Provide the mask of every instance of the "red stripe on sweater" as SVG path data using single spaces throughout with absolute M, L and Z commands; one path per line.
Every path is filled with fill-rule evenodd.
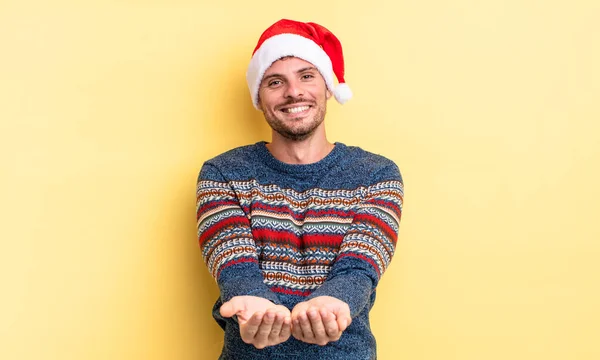
M 333 234 L 305 234 L 300 238 L 291 232 L 283 230 L 274 230 L 266 228 L 254 228 L 252 231 L 253 237 L 257 244 L 271 243 L 276 244 L 288 244 L 300 249 L 308 247 L 339 247 L 343 239 L 343 235 Z
M 250 258 L 246 257 L 244 258 L 240 258 L 229 261 L 220 266 L 219 270 L 217 273 L 217 278 L 219 277 L 221 272 L 225 269 L 232 266 L 239 264 L 246 263 L 258 263 L 258 261 L 254 258 Z
M 248 227 L 249 223 L 247 218 L 243 216 L 235 216 L 226 218 L 214 224 L 208 228 L 203 231 L 199 238 L 200 247 L 208 240 L 212 238 L 216 234 L 224 229 L 231 227 L 242 226 Z
M 288 295 L 293 295 L 305 297 L 311 294 L 313 291 L 308 290 L 302 291 L 298 290 L 294 290 L 282 287 L 272 287 L 271 289 L 273 292 L 280 293 Z
M 329 247 L 338 248 L 341 244 L 343 240 L 344 236 L 343 234 L 334 234 L 336 235 L 328 234 L 304 234 L 303 239 L 304 245 L 307 247 L 315 247 L 313 246 L 322 247 Z
M 253 237 L 257 243 L 268 243 L 268 242 L 289 244 L 295 247 L 300 248 L 302 247 L 302 240 L 292 233 L 288 231 L 284 230 L 276 230 L 265 228 L 253 228 L 252 231 Z
M 394 211 L 398 217 L 400 217 L 402 212 L 399 206 L 396 202 L 385 200 L 377 199 L 373 199 L 366 202 L 374 205 L 375 204 L 382 207 L 390 209 Z
M 337 261 L 345 257 L 353 257 L 362 260 L 366 261 L 373 266 L 373 267 L 376 271 L 379 278 L 381 275 L 381 271 L 375 262 L 371 259 L 360 254 L 354 253 L 343 253 L 338 256 L 336 260 Z
M 370 223 L 382 231 L 388 238 L 392 239 L 392 241 L 395 245 L 397 238 L 397 234 L 389 225 L 379 218 L 375 216 L 368 214 L 356 214 L 354 221 L 357 223 Z
M 217 200 L 215 201 L 211 201 L 204 204 L 197 210 L 197 221 L 200 217 L 200 215 L 208 211 L 208 210 L 222 206 L 239 206 L 239 204 L 233 200 Z

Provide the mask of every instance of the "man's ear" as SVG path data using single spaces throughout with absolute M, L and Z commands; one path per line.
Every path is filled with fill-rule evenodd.
M 328 89 L 326 89 L 326 98 L 329 100 L 332 96 L 333 95 L 331 91 Z

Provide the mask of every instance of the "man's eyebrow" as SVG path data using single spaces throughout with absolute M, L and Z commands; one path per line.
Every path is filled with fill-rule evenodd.
M 312 66 L 310 67 L 306 67 L 301 69 L 296 72 L 299 73 L 300 73 L 311 70 L 317 70 L 316 67 Z
M 261 83 L 265 82 L 266 81 L 271 78 L 282 77 L 284 76 L 282 74 L 274 73 L 273 74 L 265 75 L 262 80 Z M 307 67 L 297 70 L 296 73 L 299 73 L 297 74 L 307 71 L 318 71 L 316 67 L 312 66 L 311 67 Z
M 263 77 L 262 82 L 264 82 L 269 79 L 271 78 L 278 77 L 282 77 L 282 75 L 281 74 L 273 73 L 274 74 L 270 74 Z

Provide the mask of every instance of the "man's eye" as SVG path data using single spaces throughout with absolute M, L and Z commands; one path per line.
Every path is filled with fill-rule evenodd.
M 274 80 L 270 82 L 269 81 L 268 86 L 273 87 L 271 86 L 276 86 L 282 83 L 281 82 L 281 81 L 278 80 Z
M 314 78 L 314 75 L 310 74 L 306 74 L 301 77 L 304 79 L 310 79 Z

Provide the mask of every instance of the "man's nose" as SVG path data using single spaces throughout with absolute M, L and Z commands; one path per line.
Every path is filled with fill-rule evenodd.
M 304 95 L 304 91 L 301 85 L 302 84 L 295 80 L 288 82 L 285 93 L 285 97 L 289 97 L 296 98 L 302 97 Z

